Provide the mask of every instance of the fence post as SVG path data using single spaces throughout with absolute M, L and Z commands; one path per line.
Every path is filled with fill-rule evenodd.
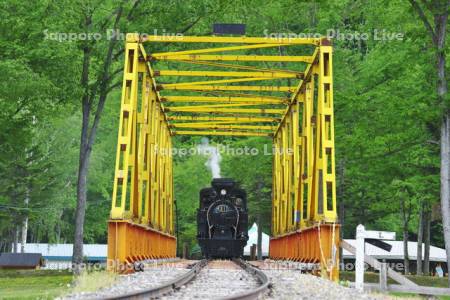
M 355 267 L 355 288 L 360 291 L 364 291 L 364 266 L 365 244 L 365 227 L 361 224 L 360 223 L 357 227 L 356 234 L 356 244 Z
M 380 290 L 384 292 L 387 291 L 387 263 L 383 262 L 381 264 L 380 262 L 379 279 Z
M 256 260 L 256 245 L 254 244 L 252 244 L 250 248 L 250 260 Z
M 185 241 L 185 243 L 183 243 L 183 251 L 182 255 L 183 259 L 188 259 L 189 253 L 188 245 Z

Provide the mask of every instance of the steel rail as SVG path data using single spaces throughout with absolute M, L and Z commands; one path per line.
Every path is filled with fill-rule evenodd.
M 154 299 L 174 291 L 184 285 L 193 280 L 196 276 L 207 264 L 209 260 L 203 259 L 193 265 L 189 271 L 178 277 L 168 282 L 158 286 L 146 289 L 109 297 L 101 297 L 101 299 L 111 300 L 150 299 Z M 223 300 L 249 300 L 258 299 L 259 295 L 267 291 L 270 287 L 270 282 L 265 273 L 246 262 L 240 259 L 234 259 L 233 262 L 249 273 L 256 277 L 261 284 L 257 287 L 248 291 L 242 292 L 219 299 Z
M 178 288 L 179 288 L 194 279 L 196 276 L 207 263 L 207 259 L 203 259 L 193 265 L 189 271 L 178 277 L 168 282 L 155 287 L 150 288 L 132 292 L 111 297 L 102 297 L 101 299 L 113 300 L 126 299 L 152 299 L 157 298 L 163 295 L 173 291 Z
M 259 296 L 270 288 L 270 282 L 266 274 L 260 270 L 250 264 L 246 262 L 241 259 L 233 259 L 234 262 L 246 271 L 256 277 L 261 284 L 260 286 L 251 290 L 235 294 L 221 299 L 222 300 L 249 300 L 258 299 Z

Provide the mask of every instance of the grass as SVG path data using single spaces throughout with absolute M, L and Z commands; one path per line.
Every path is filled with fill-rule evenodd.
M 67 271 L 47 270 L 0 270 L 0 299 L 52 299 L 67 291 L 72 282 L 72 273 Z
M 102 271 L 86 272 L 75 280 L 72 273 L 68 271 L 50 270 L 0 270 L 0 299 L 51 299 L 71 293 L 75 293 L 83 291 L 92 291 L 104 286 L 112 285 L 117 275 Z
M 427 276 L 407 275 L 406 277 L 417 284 L 422 286 L 439 287 L 448 288 L 448 278 L 443 278 L 431 276 Z M 364 281 L 368 283 L 379 283 L 379 277 L 378 273 L 370 272 L 366 272 L 364 275 Z M 340 281 L 355 281 L 355 272 L 341 271 L 340 274 Z M 389 293 L 392 295 L 403 299 L 407 298 L 412 299 L 416 298 L 419 299 L 424 299 L 423 297 L 416 295 L 412 294 L 400 293 Z M 450 296 L 440 296 L 437 298 L 444 300 L 450 300 Z M 395 281 L 388 277 L 388 284 L 397 284 Z
M 86 272 L 79 276 L 76 281 L 73 288 L 70 291 L 70 293 L 75 293 L 83 291 L 93 291 L 103 287 L 112 285 L 115 280 L 116 280 L 118 275 L 110 272 L 102 271 L 95 271 L 90 273 Z
M 443 278 L 431 276 L 427 276 L 407 275 L 406 277 L 412 281 L 419 285 L 425 286 L 436 287 L 444 287 L 444 288 L 448 287 L 448 278 Z M 379 283 L 379 277 L 378 273 L 370 272 L 366 272 L 364 275 L 364 281 L 368 283 Z M 355 281 L 355 272 L 340 271 L 340 280 L 345 281 Z M 390 278 L 388 278 L 388 284 L 395 284 L 397 283 Z

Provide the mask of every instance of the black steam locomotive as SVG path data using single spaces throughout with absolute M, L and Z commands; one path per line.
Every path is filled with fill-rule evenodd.
M 212 187 L 204 188 L 200 191 L 200 199 L 199 208 L 197 211 L 197 239 L 203 256 L 207 258 L 228 258 L 241 257 L 248 238 L 248 214 L 247 209 L 246 194 L 244 190 L 237 187 L 233 179 L 221 178 L 214 178 L 211 184 Z

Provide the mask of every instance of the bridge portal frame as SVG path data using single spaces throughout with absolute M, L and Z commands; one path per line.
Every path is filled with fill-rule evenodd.
M 339 227 L 337 223 L 334 136 L 332 48 L 329 40 L 320 38 L 299 38 L 207 37 L 183 36 L 176 39 L 162 36 L 141 36 L 129 33 L 126 42 L 119 129 L 111 213 L 108 228 L 108 259 L 117 263 L 128 263 L 147 258 L 175 257 L 176 253 L 176 240 L 174 236 L 174 210 L 171 137 L 177 135 L 257 136 L 272 138 L 274 148 L 273 173 L 272 236 L 270 243 L 270 257 L 277 259 L 285 259 L 318 264 L 321 275 L 334 280 L 338 278 L 338 259 Z M 216 53 L 300 45 L 314 46 L 312 55 L 225 55 Z M 146 54 L 144 44 L 167 43 L 213 44 L 218 47 Z M 243 65 L 242 62 L 294 62 L 307 64 L 304 70 L 291 70 Z M 159 61 L 166 61 L 205 66 L 207 70 L 186 70 L 177 68 L 156 70 L 152 64 Z M 156 78 L 168 76 L 180 78 L 201 77 L 226 77 L 221 79 L 166 83 L 158 84 Z M 235 83 L 266 82 L 271 80 L 299 80 L 297 85 L 237 85 Z M 168 91 L 176 94 L 160 95 Z

